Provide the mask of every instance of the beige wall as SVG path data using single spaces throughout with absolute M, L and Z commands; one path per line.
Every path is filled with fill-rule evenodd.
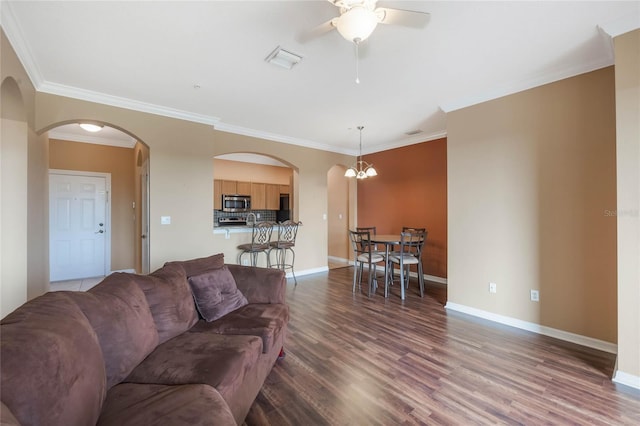
M 347 168 L 343 166 L 337 165 L 328 170 L 328 256 L 340 259 L 348 259 L 353 258 L 349 237 L 350 221 L 351 214 L 350 209 L 350 179 L 343 176 Z M 350 228 L 355 230 L 355 226 Z
M 453 112 L 448 114 L 448 287 L 448 300 L 452 303 L 612 343 L 617 342 L 616 219 L 606 213 L 616 209 L 615 134 L 615 92 L 613 66 Z M 530 289 L 540 290 L 540 302 L 530 302 Z M 497 282 L 497 294 L 488 293 L 488 282 Z
M 111 209 L 111 270 L 135 269 L 135 211 L 133 205 L 135 198 L 135 159 L 134 150 L 130 148 L 117 147 L 50 139 L 49 156 L 49 168 L 53 169 L 110 173 L 111 179 L 110 205 Z
M 616 379 L 633 383 L 640 389 L 640 197 L 640 30 L 637 30 L 615 38 L 615 67 L 617 122 L 617 175 L 618 189 L 617 210 L 618 262 L 617 266 L 618 276 L 618 358 Z M 620 374 L 633 376 L 628 380 L 621 378 Z
M 35 111 L 35 90 L 3 31 L 0 31 L 0 80 L 1 84 L 0 107 L 0 180 L 0 318 L 4 316 L 31 297 L 40 294 L 48 288 L 48 282 L 41 282 L 48 274 L 48 249 L 39 237 L 38 232 L 48 232 L 46 199 L 47 183 L 43 179 L 43 171 L 38 169 L 37 164 L 46 163 L 47 150 L 33 130 Z
M 296 248 L 296 270 L 310 270 L 327 268 L 327 226 L 323 216 L 327 209 L 327 171 L 335 164 L 348 164 L 352 157 L 274 142 L 266 143 L 260 139 L 216 131 L 211 126 L 122 109 L 114 107 L 42 93 L 38 93 L 36 98 L 38 111 L 37 130 L 43 131 L 63 123 L 72 122 L 79 117 L 99 121 L 127 132 L 148 146 L 150 159 L 150 233 L 151 269 L 159 268 L 166 260 L 185 259 L 226 251 L 233 254 L 232 262 L 237 252 L 221 234 L 214 235 L 212 231 L 213 200 L 211 196 L 213 175 L 212 160 L 216 155 L 238 152 L 249 152 L 271 155 L 298 170 L 297 188 L 300 195 L 295 201 L 298 218 L 305 224 L 299 230 Z M 160 216 L 171 216 L 172 225 L 160 225 Z

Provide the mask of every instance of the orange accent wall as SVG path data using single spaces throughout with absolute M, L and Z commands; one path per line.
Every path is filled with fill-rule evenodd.
M 402 226 L 425 227 L 428 232 L 423 258 L 423 265 L 425 274 L 443 278 L 447 276 L 447 141 L 444 138 L 363 156 L 365 160 L 375 166 L 378 176 L 358 182 L 358 226 L 376 226 L 378 234 L 400 233 Z

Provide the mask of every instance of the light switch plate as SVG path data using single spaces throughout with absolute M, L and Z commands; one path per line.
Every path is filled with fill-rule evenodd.
M 171 216 L 161 216 L 161 224 L 163 225 L 167 225 L 171 224 Z

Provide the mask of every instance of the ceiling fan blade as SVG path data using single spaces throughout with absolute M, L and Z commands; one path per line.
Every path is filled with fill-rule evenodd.
M 413 11 L 380 7 L 375 10 L 376 13 L 380 18 L 379 22 L 383 24 L 401 25 L 402 26 L 417 28 L 424 28 L 430 19 L 430 14 L 425 12 Z
M 334 18 L 321 24 L 310 30 L 305 32 L 298 37 L 298 42 L 305 43 L 314 39 L 320 37 L 336 28 L 334 24 Z

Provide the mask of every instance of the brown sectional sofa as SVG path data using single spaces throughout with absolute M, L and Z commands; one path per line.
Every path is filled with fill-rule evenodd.
M 87 292 L 51 292 L 29 301 L 3 319 L 0 324 L 1 424 L 14 425 L 240 425 L 283 348 L 289 317 L 288 307 L 285 303 L 286 281 L 281 270 L 224 264 L 224 257 L 220 254 L 205 258 L 169 263 L 148 276 L 115 272 Z

